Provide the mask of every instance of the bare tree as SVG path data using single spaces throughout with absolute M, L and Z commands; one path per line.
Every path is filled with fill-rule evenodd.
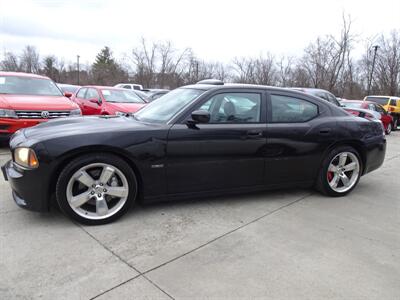
M 313 87 L 320 88 L 324 88 L 333 91 L 338 83 L 342 78 L 343 74 L 346 73 L 347 62 L 352 48 L 353 37 L 350 33 L 351 25 L 351 19 L 343 16 L 343 25 L 340 36 L 338 39 L 331 35 L 322 38 L 318 38 L 315 43 L 311 43 L 305 50 L 305 53 L 301 59 L 300 63 L 302 68 L 306 71 Z
M 42 72 L 45 76 L 49 77 L 54 80 L 57 81 L 59 77 L 59 71 L 56 67 L 57 63 L 57 60 L 55 56 L 53 55 L 49 55 L 43 58 L 43 68 Z
M 21 55 L 20 60 L 21 70 L 28 73 L 39 73 L 40 69 L 40 66 L 39 55 L 35 47 L 29 45 L 27 46 L 26 46 Z
M 17 72 L 15 71 L 20 71 L 20 65 L 19 61 L 18 56 L 11 52 L 7 52 L 4 54 L 4 58 L 0 63 L 0 69 L 4 71 L 12 71 Z

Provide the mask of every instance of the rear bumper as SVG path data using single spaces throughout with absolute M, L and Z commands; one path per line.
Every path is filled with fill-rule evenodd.
M 34 211 L 48 211 L 48 194 L 47 196 L 48 187 L 44 186 L 44 182 L 48 182 L 46 180 L 38 169 L 32 170 L 26 170 L 19 167 L 10 160 L 6 164 L 1 167 L 4 178 L 11 186 L 13 198 L 17 205 L 23 208 Z
M 18 130 L 22 128 L 31 127 L 41 123 L 44 122 L 48 121 L 48 119 L 22 119 L 4 118 L 0 118 L 0 137 L 4 135 L 5 136 L 9 136 L 16 132 Z
M 366 174 L 379 168 L 383 163 L 385 158 L 386 150 L 386 140 L 387 139 L 383 138 L 378 142 L 373 144 L 373 146 L 367 147 L 366 155 L 365 166 L 363 174 Z

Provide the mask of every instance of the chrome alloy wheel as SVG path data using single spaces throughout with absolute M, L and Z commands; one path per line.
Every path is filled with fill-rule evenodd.
M 68 203 L 72 210 L 82 217 L 89 219 L 96 220 L 108 218 L 118 212 L 124 205 L 127 200 L 129 193 L 129 187 L 128 182 L 124 174 L 117 167 L 104 163 L 94 163 L 85 166 L 76 171 L 69 180 L 66 191 L 66 195 Z
M 343 193 L 351 189 L 357 182 L 359 176 L 360 170 L 360 163 L 358 157 L 354 153 L 350 152 L 341 152 L 334 157 L 331 161 L 329 165 L 327 173 L 327 177 L 328 183 L 332 190 L 338 193 Z

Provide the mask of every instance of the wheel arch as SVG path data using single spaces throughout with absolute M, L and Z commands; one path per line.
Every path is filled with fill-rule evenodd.
M 72 160 L 80 156 L 87 154 L 110 154 L 115 155 L 126 161 L 133 171 L 136 177 L 137 182 L 138 186 L 138 192 L 137 199 L 141 199 L 142 195 L 143 187 L 143 182 L 141 174 L 137 165 L 130 155 L 124 151 L 120 149 L 109 146 L 99 145 L 91 145 L 72 150 L 64 154 L 56 159 L 59 161 L 52 171 L 51 179 L 49 187 L 49 194 L 50 196 L 48 200 L 49 201 L 48 205 L 49 207 L 54 198 L 56 187 L 57 182 L 60 174 L 67 164 Z
M 338 141 L 329 146 L 324 153 L 321 160 L 320 165 L 328 154 L 328 153 L 334 149 L 338 147 L 345 146 L 349 146 L 354 148 L 358 153 L 361 159 L 361 165 L 362 169 L 361 174 L 362 176 L 364 173 L 366 162 L 366 156 L 367 158 L 366 151 L 363 145 L 360 141 L 354 140 L 344 140 L 342 141 Z

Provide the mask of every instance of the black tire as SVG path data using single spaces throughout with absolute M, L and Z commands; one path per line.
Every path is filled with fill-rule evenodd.
M 339 197 L 344 196 L 351 192 L 357 185 L 361 176 L 363 168 L 362 161 L 359 154 L 353 147 L 349 146 L 340 146 L 335 148 L 329 152 L 323 160 L 319 172 L 318 177 L 316 181 L 315 187 L 318 191 L 327 196 L 335 197 Z M 350 152 L 354 154 L 357 158 L 359 163 L 359 169 L 358 176 L 353 186 L 349 190 L 342 192 L 338 192 L 332 189 L 329 184 L 327 176 L 328 172 L 328 168 L 331 162 L 336 156 L 343 152 Z
M 393 130 L 392 125 L 390 122 L 387 126 L 387 129 L 385 131 L 386 135 L 390 135 L 390 134 L 392 131 Z
M 98 153 L 96 154 L 86 154 L 73 159 L 69 164 L 64 167 L 59 176 L 56 186 L 56 196 L 57 202 L 62 212 L 69 217 L 83 224 L 90 225 L 98 225 L 110 223 L 116 220 L 125 214 L 133 204 L 138 194 L 138 186 L 135 174 L 131 167 L 127 163 L 126 161 L 113 154 Z M 83 217 L 74 211 L 69 204 L 67 198 L 67 190 L 68 182 L 76 171 L 83 167 L 94 163 L 104 163 L 118 168 L 126 178 L 129 188 L 129 192 L 126 201 L 119 210 L 109 217 L 101 219 L 96 219 L 96 220 Z
M 395 116 L 393 120 L 392 129 L 392 131 L 396 131 L 397 130 L 398 122 L 398 116 Z

